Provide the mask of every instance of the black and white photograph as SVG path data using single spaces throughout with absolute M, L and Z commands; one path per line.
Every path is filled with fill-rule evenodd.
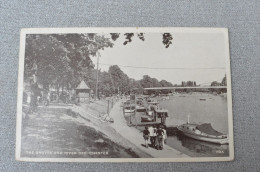
M 230 161 L 234 159 L 233 128 L 231 82 L 228 32 L 227 28 L 125 28 L 32 28 L 21 30 L 18 84 L 16 145 L 16 159 L 20 161 L 71 162 L 191 162 L 214 161 Z

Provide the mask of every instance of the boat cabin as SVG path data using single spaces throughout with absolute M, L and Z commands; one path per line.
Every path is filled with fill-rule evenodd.
M 123 108 L 124 113 L 134 113 L 136 108 L 135 105 L 136 104 L 131 104 L 124 106 L 124 110 Z
M 154 117 L 156 122 L 157 119 L 155 118 L 161 118 L 161 123 L 164 124 L 165 124 L 166 120 L 166 119 L 168 116 L 168 110 L 164 109 L 155 109 L 155 114 Z
M 159 103 L 157 102 L 149 102 L 147 103 L 148 105 L 147 109 L 150 110 L 154 111 L 155 109 L 159 109 Z

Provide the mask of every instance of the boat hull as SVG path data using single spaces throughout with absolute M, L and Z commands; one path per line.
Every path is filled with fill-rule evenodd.
M 210 137 L 202 136 L 195 134 L 187 132 L 182 130 L 180 126 L 178 126 L 177 129 L 183 134 L 188 137 L 198 140 L 202 141 L 209 142 L 217 144 L 228 144 L 229 142 L 228 138 L 214 138 Z
M 136 109 L 138 112 L 145 112 L 146 110 L 146 108 L 141 106 L 137 106 Z
M 124 110 L 124 113 L 134 113 L 136 111 L 134 110 Z
M 154 120 L 148 117 L 141 117 L 141 122 L 152 122 Z

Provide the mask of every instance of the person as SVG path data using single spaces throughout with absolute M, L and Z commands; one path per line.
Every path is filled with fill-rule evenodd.
M 30 104 L 31 102 L 31 94 L 32 93 L 28 92 L 27 97 L 27 104 L 31 105 Z
M 164 131 L 163 131 L 161 126 L 159 126 L 157 131 L 156 134 L 157 132 L 157 137 L 158 141 L 157 150 L 159 149 L 162 150 L 163 148 L 163 137 Z
M 156 125 L 153 126 L 154 132 L 154 142 L 153 146 L 156 147 L 158 144 L 157 133 L 157 129 Z
M 154 146 L 155 139 L 155 135 L 153 126 L 149 126 L 148 128 L 150 135 L 150 141 L 152 146 Z
M 148 142 L 150 133 L 147 126 L 146 125 L 144 132 L 143 130 L 143 135 L 145 142 L 145 147 L 148 148 Z
M 163 139 L 162 144 L 164 149 L 164 144 L 166 143 L 167 135 L 166 130 L 166 126 L 164 125 L 162 129 L 164 133 L 163 134 Z

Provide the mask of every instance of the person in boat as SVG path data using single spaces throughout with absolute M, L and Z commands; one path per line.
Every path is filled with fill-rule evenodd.
M 160 150 L 158 149 L 162 150 L 163 148 L 163 138 L 164 132 L 161 126 L 159 126 L 156 133 L 157 135 L 158 144 L 157 145 L 157 150 Z
M 145 142 L 145 147 L 148 148 L 148 142 L 150 134 L 150 133 L 147 126 L 145 126 L 145 130 L 143 131 L 143 135 Z
M 201 133 L 201 131 L 200 131 L 196 128 L 194 132 L 196 133 L 194 134 L 200 135 Z
M 150 133 L 150 141 L 153 148 L 155 144 L 155 142 L 156 133 L 154 131 L 154 127 L 153 126 L 149 126 L 148 129 Z

